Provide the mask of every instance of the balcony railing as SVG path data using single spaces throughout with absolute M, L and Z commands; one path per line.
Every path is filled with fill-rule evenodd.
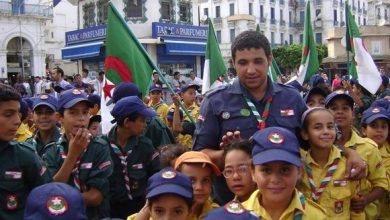
M 304 24 L 303 22 L 297 22 L 296 24 L 295 22 L 295 27 L 300 28 L 301 28 L 305 25 Z
M 272 18 L 271 17 L 270 23 L 273 25 L 277 24 L 276 23 L 276 19 Z
M 296 5 L 294 0 L 289 0 L 289 4 L 288 2 L 289 7 L 295 7 L 295 5 Z
M 379 13 L 377 16 L 377 19 L 381 19 L 381 15 Z
M 21 4 L 21 5 L 10 2 L 2 1 L 0 1 L 0 14 L 19 15 L 30 16 L 34 16 L 45 17 L 49 18 L 53 17 L 53 10 L 52 6 L 36 4 Z
M 280 22 L 280 26 L 285 26 L 286 25 L 286 21 L 285 20 L 281 20 Z
M 353 6 L 352 9 L 354 11 L 356 11 L 357 7 L 356 9 L 356 6 Z
M 361 7 L 360 9 L 359 7 L 358 12 L 361 13 L 362 11 Z
M 265 17 L 261 17 L 260 19 L 260 23 L 265 23 L 266 22 L 266 18 Z
M 367 14 L 367 10 L 365 9 L 363 9 L 363 14 Z
M 220 17 L 216 17 L 218 18 L 214 18 L 213 21 L 214 24 L 222 24 L 222 18 Z
M 305 2 L 301 0 L 299 0 L 298 5 L 299 8 L 304 8 L 305 6 Z
M 279 3 L 280 5 L 284 5 L 285 1 L 284 0 L 280 0 Z
M 322 0 L 315 0 L 314 3 L 315 6 L 321 6 L 322 4 Z
M 334 26 L 338 26 L 339 24 L 339 22 L 338 21 L 334 21 Z
M 337 1 L 339 0 L 333 0 L 333 6 L 336 7 L 337 7 L 339 2 Z
M 345 26 L 345 21 L 341 21 L 340 24 L 341 27 Z

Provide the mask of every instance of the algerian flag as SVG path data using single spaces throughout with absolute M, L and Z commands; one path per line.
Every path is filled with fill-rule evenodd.
M 220 76 L 226 73 L 227 69 L 223 60 L 215 32 L 213 26 L 213 25 L 210 19 L 208 19 L 209 26 L 208 29 L 208 38 L 206 48 L 206 50 L 204 68 L 203 75 L 202 94 L 204 94 L 209 90 L 211 86 L 218 78 Z
M 309 81 L 312 76 L 318 71 L 319 67 L 318 54 L 316 48 L 316 44 L 314 38 L 312 26 L 310 4 L 309 0 L 306 2 L 305 15 L 304 28 L 303 39 L 303 43 L 301 63 L 298 72 L 298 76 L 297 80 L 302 86 L 305 81 Z
M 282 75 L 281 74 L 276 62 L 273 56 L 272 58 L 272 62 L 270 66 L 269 67 L 268 74 L 273 82 L 274 82 L 278 81 L 278 76 Z M 261 25 L 257 24 L 256 29 L 257 32 L 260 32 L 260 26 Z M 272 50 L 271 53 L 272 55 Z
M 106 52 L 105 67 L 106 71 L 101 103 L 102 111 L 102 130 L 103 134 L 107 133 L 112 126 L 110 122 L 112 118 L 110 114 L 110 109 L 112 109 L 113 105 L 107 105 L 110 101 L 113 88 L 121 82 L 132 82 L 137 85 L 143 96 L 147 95 L 152 75 L 153 70 L 156 69 L 155 66 L 145 50 L 131 31 L 128 26 L 112 3 L 110 1 L 108 8 L 107 32 L 106 39 Z
M 372 94 L 376 93 L 382 82 L 380 74 L 371 56 L 367 51 L 361 38 L 358 27 L 351 13 L 351 11 L 347 1 L 346 2 L 346 46 L 347 52 L 351 51 L 353 56 L 353 60 L 350 64 L 349 73 L 353 78 L 357 79 L 360 85 L 362 86 Z

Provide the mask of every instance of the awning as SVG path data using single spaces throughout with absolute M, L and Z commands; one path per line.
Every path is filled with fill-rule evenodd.
M 187 55 L 200 56 L 204 56 L 206 51 L 206 43 L 194 42 L 173 42 L 165 41 L 165 53 L 168 55 Z
M 103 44 L 103 42 L 95 42 L 91 43 L 72 46 L 67 46 L 69 47 L 62 48 L 62 59 L 65 60 L 75 60 L 85 58 L 94 57 L 99 56 L 100 52 L 100 49 Z

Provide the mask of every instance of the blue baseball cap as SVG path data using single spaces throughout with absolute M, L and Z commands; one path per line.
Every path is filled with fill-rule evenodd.
M 381 107 L 387 110 L 387 111 L 390 115 L 390 100 L 389 100 L 382 98 L 384 99 L 380 99 L 375 101 L 371 104 L 371 107 Z
M 259 220 L 259 218 L 253 213 L 245 209 L 240 202 L 233 200 L 228 203 L 223 207 L 221 207 L 211 210 L 204 219 L 205 220 L 214 220 L 218 219 L 229 220 Z
M 168 121 L 172 121 L 173 120 L 175 108 L 173 108 L 169 109 L 169 110 L 166 117 Z M 180 109 L 179 116 L 180 114 L 180 119 L 183 119 L 183 113 Z
M 328 108 L 331 103 L 336 99 L 338 98 L 342 98 L 346 100 L 347 100 L 351 107 L 352 108 L 353 108 L 354 102 L 353 98 L 346 92 L 348 91 L 341 90 L 337 90 L 329 94 L 325 99 L 325 107 Z
M 386 88 L 389 83 L 389 78 L 386 76 L 385 75 L 381 75 L 382 81 L 382 83 Z
M 88 99 L 92 105 L 92 106 L 96 105 L 96 104 L 100 106 L 101 101 L 101 97 L 98 95 L 94 94 L 90 94 L 88 97 Z
M 312 85 L 310 86 L 314 87 L 318 86 L 320 84 L 326 83 L 325 82 L 323 78 L 323 77 L 318 74 L 315 74 L 312 78 Z
M 376 119 L 383 118 L 389 120 L 390 120 L 387 110 L 381 107 L 370 107 L 363 112 L 362 116 L 361 123 L 369 124 L 376 120 Z
M 298 92 L 302 92 L 303 91 L 303 87 L 302 86 L 297 80 L 294 80 L 286 84 L 293 88 L 297 90 Z
M 173 194 L 181 196 L 188 199 L 193 199 L 193 192 L 191 180 L 188 177 L 172 168 L 166 168 L 155 174 L 148 179 L 147 187 L 147 191 L 146 198 L 149 199 L 156 196 L 164 194 Z
M 313 89 L 312 87 L 304 97 L 303 100 L 304 98 L 305 103 L 307 103 L 308 98 L 313 95 L 318 94 L 324 97 L 324 98 L 328 96 L 327 95 L 325 91 L 319 87 L 313 87 Z
M 53 89 L 58 93 L 59 93 L 72 89 L 74 89 L 74 86 L 68 83 L 61 83 L 54 85 L 54 88 Z
M 156 112 L 152 109 L 147 107 L 142 101 L 141 99 L 136 96 L 130 96 L 121 99 L 116 103 L 111 112 L 111 116 L 112 115 L 114 119 L 112 122 L 122 122 L 124 119 L 132 114 L 136 113 L 144 116 L 145 117 L 151 117 L 156 116 Z
M 254 134 L 252 138 L 253 142 L 253 148 L 252 153 L 253 161 L 252 159 L 254 165 L 258 165 L 263 164 L 274 161 L 284 161 L 292 164 L 297 166 L 301 166 L 300 145 L 298 140 L 295 134 L 288 130 L 284 128 L 280 127 L 269 127 L 258 131 Z
M 80 102 L 85 102 L 90 106 L 88 107 L 93 107 L 91 103 L 88 99 L 84 93 L 77 89 L 70 89 L 72 90 L 67 90 L 63 92 L 60 96 L 58 101 L 59 105 L 58 108 L 60 109 L 65 108 L 63 109 L 68 109 Z
M 56 182 L 52 182 L 37 187 L 32 190 L 28 197 L 26 201 L 26 206 L 25 211 L 24 220 L 41 220 L 43 219 L 48 220 L 52 219 L 59 220 L 67 220 L 71 219 L 78 220 L 87 220 L 85 207 L 83 199 L 81 193 L 77 190 L 67 184 Z
M 54 111 L 57 111 L 58 102 L 56 98 L 54 96 L 47 94 L 41 94 L 40 96 L 35 98 L 33 104 L 33 110 L 34 110 L 38 107 L 44 105 L 44 106 L 48 106 L 50 108 Z
M 160 91 L 161 93 L 162 89 L 161 85 L 158 84 L 154 84 L 150 87 L 149 92 L 158 91 Z
M 21 113 L 21 121 L 22 121 L 27 118 L 28 114 L 28 110 L 29 108 L 27 102 L 26 103 L 25 99 L 20 99 L 20 108 L 19 112 Z
M 126 82 L 121 82 L 121 83 L 117 85 L 114 89 L 112 97 L 113 102 L 115 103 L 119 101 L 121 99 L 125 97 L 133 96 L 137 96 L 140 97 L 141 95 L 141 93 L 138 88 L 134 83 Z
M 23 99 L 27 104 L 28 108 L 32 110 L 33 108 L 33 98 L 31 97 L 24 97 Z
M 194 88 L 195 90 L 199 90 L 200 86 L 196 84 L 187 84 L 189 85 L 185 85 L 181 87 L 180 92 L 182 93 L 186 92 L 189 88 Z

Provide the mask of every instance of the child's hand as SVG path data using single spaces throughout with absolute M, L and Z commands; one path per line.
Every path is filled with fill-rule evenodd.
M 70 134 L 69 147 L 68 157 L 69 156 L 73 156 L 77 157 L 81 155 L 81 154 L 86 148 L 90 142 L 91 135 L 88 129 L 84 128 L 79 128 L 76 134 L 77 135 Z
M 222 138 L 222 142 L 220 144 L 220 148 L 223 149 L 228 145 L 235 140 L 237 140 L 241 139 L 240 135 L 240 131 L 235 131 L 234 133 L 232 132 L 227 132 Z
M 175 107 L 179 107 L 180 96 L 177 94 L 172 94 L 172 100 L 175 106 Z
M 359 195 L 355 196 L 355 197 L 351 199 L 351 210 L 356 212 L 360 212 L 364 211 L 364 209 L 366 205 L 366 199 L 364 195 Z

